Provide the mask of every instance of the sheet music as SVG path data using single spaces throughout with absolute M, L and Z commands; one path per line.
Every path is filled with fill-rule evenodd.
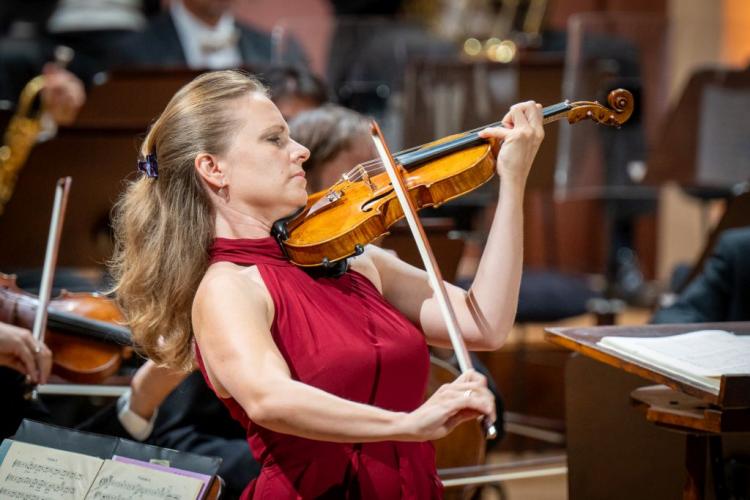
M 102 464 L 102 460 L 95 457 L 14 441 L 11 445 L 0 467 L 0 499 L 34 500 L 54 500 L 83 498 Z
M 696 376 L 705 377 L 719 377 L 723 375 L 750 374 L 750 336 L 743 336 L 720 330 L 704 330 L 684 334 L 665 337 L 642 338 L 628 337 L 605 337 L 599 342 L 602 346 L 628 353 Z
M 201 490 L 203 482 L 198 479 L 182 476 L 121 462 L 106 460 L 85 500 L 195 500 Z
M 172 467 L 169 465 L 169 461 L 163 460 L 146 462 L 122 456 L 114 455 L 111 459 L 118 462 L 127 463 L 150 469 L 166 472 L 172 474 L 198 479 L 202 484 L 199 494 L 199 498 L 203 499 L 211 482 L 212 477 L 208 475 L 186 470 Z

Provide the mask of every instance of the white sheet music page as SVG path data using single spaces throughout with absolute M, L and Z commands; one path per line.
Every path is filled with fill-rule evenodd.
M 22 500 L 44 500 L 83 499 L 103 463 L 101 459 L 77 453 L 68 452 L 22 442 L 14 441 L 10 446 L 0 466 L 0 498 L 12 498 Z
M 603 347 L 681 374 L 706 379 L 713 378 L 717 379 L 723 375 L 739 375 L 750 374 L 750 336 L 737 335 L 723 330 L 702 330 L 683 334 L 664 337 L 604 337 L 598 344 Z M 719 384 L 717 380 L 709 382 L 713 385 Z
M 106 460 L 85 499 L 88 500 L 196 500 L 203 485 L 202 481 L 193 477 L 182 476 L 128 463 Z

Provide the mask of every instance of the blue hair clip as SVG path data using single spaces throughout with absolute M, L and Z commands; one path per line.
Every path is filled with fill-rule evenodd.
M 145 173 L 148 177 L 153 178 L 158 178 L 158 165 L 155 151 L 153 154 L 148 154 L 145 160 L 139 160 L 137 163 L 137 167 L 138 171 Z

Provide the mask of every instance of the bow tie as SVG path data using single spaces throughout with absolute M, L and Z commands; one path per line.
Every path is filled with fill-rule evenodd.
M 201 52 L 205 55 L 209 55 L 226 49 L 235 47 L 239 40 L 239 33 L 236 28 L 229 32 L 213 35 L 209 35 L 202 37 L 199 44 Z

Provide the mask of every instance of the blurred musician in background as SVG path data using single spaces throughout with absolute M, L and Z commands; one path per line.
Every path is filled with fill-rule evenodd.
M 44 65 L 55 58 L 55 52 L 60 45 L 72 48 L 73 54 L 67 69 L 85 84 L 89 85 L 96 74 L 108 68 L 113 52 L 122 40 L 145 26 L 147 17 L 159 11 L 159 0 L 68 0 L 33 2 L 33 7 L 23 0 L 11 0 L 2 4 L 11 21 L 7 24 L 0 43 L 0 98 L 14 101 L 27 81 L 42 72 Z
M 44 82 L 40 92 L 40 101 L 43 112 L 41 116 L 43 132 L 58 125 L 69 125 L 74 122 L 86 99 L 86 93 L 83 82 L 70 71 L 53 62 L 48 62 L 41 69 L 41 73 L 44 77 Z M 15 94 L 16 87 L 9 77 L 13 72 L 6 66 L 7 61 L 0 60 L 0 100 L 5 101 L 7 109 L 15 106 L 20 94 L 20 88 Z M 54 135 L 48 131 L 46 137 Z
M 303 165 L 308 179 L 308 190 L 313 193 L 332 186 L 341 178 L 342 174 L 349 171 L 357 165 L 378 157 L 371 138 L 369 119 L 352 110 L 333 104 L 328 104 L 321 107 L 301 113 L 289 121 L 290 136 L 310 150 L 310 156 Z
M 6 409 L 0 413 L 0 439 L 12 435 L 24 417 L 45 420 L 49 415 L 45 407 L 37 401 L 26 399 L 26 382 L 33 384 L 42 384 L 47 382 L 52 368 L 52 354 L 46 344 L 36 341 L 28 329 L 0 322 L 0 393 L 5 397 Z M 74 121 L 85 100 L 85 92 L 83 84 L 74 74 L 54 63 L 46 63 L 42 70 L 44 79 L 38 95 L 39 105 L 42 111 L 38 118 L 41 126 L 39 134 L 27 137 L 16 137 L 20 141 L 28 144 L 4 144 L 12 154 L 0 158 L 0 168 L 4 167 L 14 154 L 26 155 L 27 151 L 18 150 L 32 147 L 37 140 L 54 135 L 57 125 L 68 125 Z M 9 62 L 0 56 L 0 99 L 13 102 L 18 98 L 18 94 L 9 94 L 16 89 L 11 78 L 13 74 L 12 69 L 5 65 Z
M 26 387 L 24 382 L 27 381 L 33 384 L 46 383 L 52 367 L 52 353 L 44 343 L 37 342 L 32 336 L 32 332 L 27 329 L 0 322 L 0 393 L 3 397 L 5 406 L 4 410 L 0 413 L 0 440 L 13 434 L 23 418 L 45 419 L 48 414 L 43 406 L 35 402 L 30 401 L 25 398 Z
M 285 52 L 276 54 L 269 34 L 238 22 L 231 12 L 233 0 L 173 0 L 165 12 L 150 20 L 143 31 L 128 38 L 120 45 L 115 58 L 118 64 L 123 66 L 156 67 L 188 67 L 194 69 L 222 69 L 246 66 L 259 66 L 277 63 L 306 66 L 306 57 L 297 43 L 289 43 Z
M 0 323 L 0 366 L 11 368 L 17 372 L 26 375 L 32 383 L 45 383 L 49 376 L 51 368 L 51 352 L 45 344 L 35 341 L 30 330 L 1 322 Z
M 260 74 L 260 78 L 268 88 L 271 100 L 275 103 L 286 120 L 290 120 L 302 112 L 314 109 L 329 101 L 329 90 L 324 81 L 311 72 L 299 67 L 285 65 L 281 66 L 274 66 Z
M 655 323 L 692 323 L 738 321 L 750 321 L 750 261 L 747 257 L 750 253 L 750 227 L 726 230 L 720 237 L 710 257 L 706 260 L 701 274 L 691 281 L 678 297 L 675 303 L 658 311 L 651 320 Z
M 41 93 L 42 105 L 44 110 L 57 125 L 69 125 L 73 123 L 86 99 L 86 95 L 83 82 L 71 72 L 54 63 L 46 63 L 43 68 L 42 73 L 45 78 L 44 87 Z

